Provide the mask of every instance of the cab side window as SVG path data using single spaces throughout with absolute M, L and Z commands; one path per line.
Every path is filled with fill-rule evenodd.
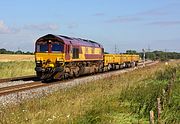
M 79 48 L 73 48 L 73 59 L 78 59 L 79 57 Z

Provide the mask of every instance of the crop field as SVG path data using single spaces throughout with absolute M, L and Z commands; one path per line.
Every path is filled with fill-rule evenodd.
M 34 61 L 11 61 L 7 62 L 0 62 L 0 79 L 4 78 L 17 77 L 30 75 L 34 75 L 35 74 L 34 67 L 35 69 L 35 65 Z
M 49 95 L 44 92 L 44 97 L 41 98 L 24 101 L 16 105 L 12 105 L 4 107 L 1 104 L 0 109 L 0 123 L 11 123 L 15 124 L 24 123 L 46 124 L 53 123 L 64 123 L 93 124 L 97 123 L 130 124 L 135 123 L 144 124 L 149 123 L 149 113 L 152 109 L 155 114 L 155 122 L 157 122 L 157 97 L 161 98 L 162 109 L 160 121 L 162 123 L 169 123 L 173 124 L 180 123 L 180 110 L 179 112 L 180 104 L 180 63 L 174 62 L 167 65 L 162 63 L 130 72 L 104 79 L 97 80 L 92 82 L 76 86 L 72 88 L 66 89 L 62 89 Z M 21 95 L 17 99 L 21 100 Z
M 16 55 L 8 54 L 0 54 L 0 62 L 4 62 L 15 61 L 34 61 L 34 55 L 18 55 L 14 54 Z
M 35 69 L 34 56 L 35 55 L 14 55 L 4 54 L 0 54 L 0 78 L 4 78 L 17 77 L 22 76 L 31 75 L 35 74 L 34 67 Z
M 34 75 L 35 73 L 34 69 L 35 67 L 34 59 L 34 55 L 16 55 L 4 54 L 0 54 L 0 78 L 4 78 L 17 77 L 21 76 Z

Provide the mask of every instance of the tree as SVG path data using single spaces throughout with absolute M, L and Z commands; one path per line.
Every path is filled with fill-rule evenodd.
M 28 51 L 26 52 L 24 52 L 20 50 L 16 51 L 17 52 L 6 50 L 5 48 L 1 48 L 0 50 L 0 54 L 24 54 L 33 55 L 33 53 Z
M 153 52 L 147 52 L 146 54 L 146 58 L 152 60 L 156 60 L 156 54 Z
M 14 53 L 16 54 L 22 54 L 25 53 L 20 50 L 19 50 Z
M 1 50 L 0 48 L 0 54 L 6 54 L 7 50 L 6 52 L 6 49 L 2 48 Z
M 126 53 L 129 54 L 136 54 L 138 53 L 134 50 L 127 50 Z

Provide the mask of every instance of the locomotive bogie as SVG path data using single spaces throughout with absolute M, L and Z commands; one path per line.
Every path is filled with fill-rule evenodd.
M 95 62 L 80 62 L 66 63 L 64 69 L 65 70 L 64 73 L 66 77 L 78 77 L 79 75 L 92 74 L 99 72 L 102 67 L 103 69 L 103 62 L 101 61 L 97 61 Z

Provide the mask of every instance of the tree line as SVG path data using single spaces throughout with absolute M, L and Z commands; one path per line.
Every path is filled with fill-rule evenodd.
M 170 59 L 180 59 L 180 53 L 176 52 L 171 52 L 157 51 L 158 50 L 150 52 L 145 52 L 145 57 L 147 59 L 153 60 L 157 60 L 166 61 Z M 140 55 L 141 58 L 143 58 L 143 54 L 144 54 L 143 52 L 139 52 L 139 53 L 134 50 L 127 50 L 126 53 L 129 54 L 136 54 Z
M 14 51 L 7 50 L 3 48 L 0 49 L 0 54 L 22 54 L 33 55 L 33 53 L 28 51 L 26 52 L 20 50 Z

